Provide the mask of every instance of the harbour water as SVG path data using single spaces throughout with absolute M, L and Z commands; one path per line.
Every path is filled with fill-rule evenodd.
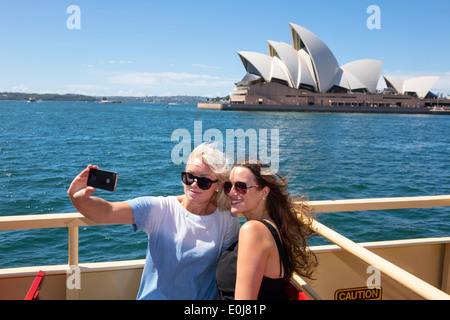
M 179 174 L 184 168 L 184 164 L 174 164 L 170 153 L 179 142 L 171 139 L 174 131 L 180 129 L 190 133 L 194 145 L 194 124 L 201 122 L 203 133 L 212 128 L 226 135 L 226 130 L 279 130 L 279 171 L 289 175 L 291 193 L 301 195 L 306 194 L 310 200 L 344 199 L 417 196 L 450 194 L 450 117 L 437 115 L 364 114 L 278 112 L 225 112 L 197 109 L 196 105 L 172 105 L 135 103 L 105 104 L 82 102 L 50 102 L 0 101 L 0 216 L 75 212 L 67 196 L 67 190 L 73 178 L 89 164 L 97 164 L 103 169 L 117 171 L 120 176 L 116 192 L 96 191 L 96 195 L 112 201 L 119 201 L 146 195 L 177 195 L 183 192 Z M 357 242 L 450 236 L 450 208 L 435 208 L 377 211 L 329 213 L 319 216 L 321 222 Z M 21 231 L 0 231 L 0 268 L 67 263 L 67 229 L 38 229 Z M 144 233 L 133 233 L 131 226 L 80 227 L 79 262 L 89 262 L 136 259 L 144 258 L 148 239 Z M 312 238 L 310 245 L 329 244 L 326 239 Z

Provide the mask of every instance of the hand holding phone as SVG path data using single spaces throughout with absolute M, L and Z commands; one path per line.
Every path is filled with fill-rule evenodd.
M 90 186 L 96 188 L 113 192 L 116 189 L 118 177 L 118 174 L 115 172 L 91 168 L 88 175 L 87 186 Z

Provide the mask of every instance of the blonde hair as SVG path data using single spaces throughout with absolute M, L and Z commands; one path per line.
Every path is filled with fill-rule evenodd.
M 191 153 L 188 160 L 188 163 L 195 159 L 200 159 L 216 174 L 219 184 L 222 184 L 228 180 L 229 170 L 229 162 L 223 153 L 223 152 L 218 149 L 218 143 L 212 143 L 204 142 L 195 148 Z M 210 201 L 214 204 L 221 210 L 230 210 L 230 201 L 228 196 L 224 193 L 223 188 L 220 188 L 219 192 L 214 192 L 214 193 Z

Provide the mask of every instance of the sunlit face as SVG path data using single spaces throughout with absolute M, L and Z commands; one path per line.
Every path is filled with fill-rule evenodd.
M 183 184 L 184 188 L 184 192 L 186 197 L 189 202 L 198 204 L 201 203 L 209 202 L 214 193 L 219 187 L 218 183 L 212 183 L 211 187 L 207 190 L 203 190 L 199 188 L 196 180 L 190 185 Z M 203 162 L 202 158 L 195 158 L 190 160 L 186 166 L 185 171 L 190 173 L 195 176 L 200 177 L 205 177 L 210 179 L 214 181 L 218 179 L 217 175 L 213 172 L 207 164 Z
M 262 189 L 258 188 L 248 188 L 245 195 L 238 193 L 235 188 L 234 183 L 239 181 L 241 182 L 245 182 L 247 186 L 255 186 L 257 183 L 253 174 L 250 169 L 242 167 L 234 167 L 230 174 L 230 181 L 234 184 L 229 194 L 231 202 L 231 212 L 235 214 L 242 213 L 247 219 L 254 218 L 258 219 L 263 213 L 265 206 L 264 201 L 262 198 L 268 194 L 268 186 Z

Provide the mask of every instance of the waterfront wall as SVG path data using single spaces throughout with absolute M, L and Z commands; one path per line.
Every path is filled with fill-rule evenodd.
M 212 103 L 198 103 L 198 109 L 206 109 L 230 111 L 279 111 L 294 112 L 330 112 L 353 113 L 385 113 L 408 114 L 450 114 L 448 113 L 431 112 L 429 108 L 421 107 L 381 107 L 359 106 L 328 106 L 310 105 L 306 106 L 288 105 L 258 105 L 236 104 Z

